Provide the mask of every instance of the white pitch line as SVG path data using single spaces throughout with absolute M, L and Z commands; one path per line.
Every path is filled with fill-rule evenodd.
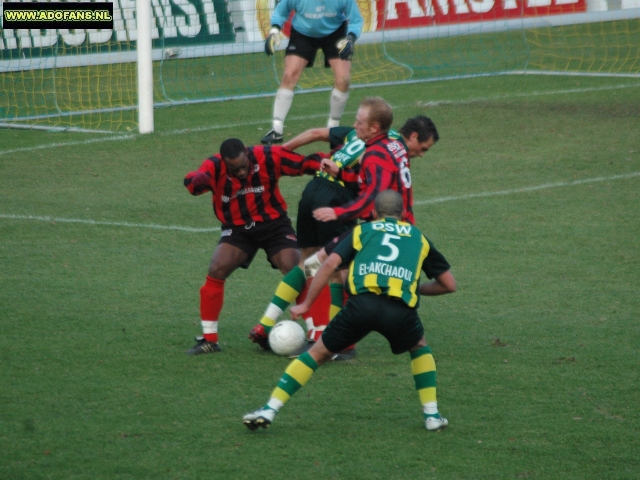
M 476 198 L 516 194 L 529 192 L 546 189 L 572 186 L 590 183 L 627 179 L 640 176 L 640 172 L 630 172 L 632 173 L 592 178 L 563 182 L 550 183 L 516 189 L 475 193 L 456 196 L 441 197 L 413 202 L 415 205 L 423 205 L 441 203 Z
M 509 195 L 529 192 L 546 189 L 572 186 L 600 182 L 628 179 L 636 177 L 640 177 L 640 172 L 631 172 L 631 173 L 608 176 L 583 179 L 565 182 L 550 183 L 516 189 L 475 193 L 456 196 L 451 196 L 422 200 L 414 202 L 414 205 L 424 205 L 441 203 L 476 198 Z M 121 222 L 113 222 L 41 216 L 27 215 L 0 214 L 0 219 L 19 220 L 31 220 L 62 223 L 72 223 L 103 226 L 109 226 L 135 228 L 146 228 L 151 229 L 181 231 L 195 233 L 207 233 L 220 231 L 220 227 L 204 228 L 198 228 L 178 226 Z
M 219 227 L 207 228 L 198 228 L 177 226 L 150 224 L 145 224 L 122 222 L 114 222 L 67 218 L 54 217 L 48 216 L 21 215 L 5 214 L 0 214 L 0 218 L 18 220 L 31 220 L 60 223 L 74 223 L 91 225 L 124 227 L 135 228 L 145 228 L 163 230 L 171 230 L 199 233 L 221 231 Z
M 479 97 L 472 99 L 451 101 L 445 100 L 437 101 L 430 101 L 420 102 L 420 105 L 425 106 L 456 105 L 454 104 L 469 104 L 473 103 L 508 99 L 513 98 L 522 98 L 564 94 L 585 93 L 595 91 L 601 91 L 640 87 L 640 83 L 635 83 L 633 84 L 624 84 L 601 87 L 595 87 L 575 89 L 568 89 L 548 91 L 539 91 L 520 93 L 516 93 L 486 97 Z
M 96 138 L 78 141 L 63 142 L 59 142 L 29 147 L 25 147 L 9 150 L 0 151 L 0 155 L 4 155 L 16 153 L 27 152 L 45 149 L 51 149 L 61 147 L 84 145 L 110 141 L 115 141 L 130 140 L 138 137 L 138 134 L 130 134 L 126 135 L 117 135 L 109 137 Z
M 550 95 L 582 93 L 640 87 L 640 83 L 625 84 L 575 89 L 554 90 L 545 92 L 518 93 L 488 97 L 481 97 L 463 100 L 448 100 L 416 102 L 408 104 L 392 106 L 396 109 L 407 108 L 418 106 L 427 107 L 436 107 L 442 105 L 464 105 L 479 102 L 501 100 L 512 98 L 523 98 Z M 124 134 L 107 137 L 102 137 L 84 140 L 65 142 L 59 142 L 35 146 L 18 148 L 9 150 L 0 150 L 0 156 L 10 154 L 62 147 L 92 144 L 101 142 L 130 140 L 138 138 L 141 134 Z M 272 120 L 256 120 L 232 124 L 213 125 L 160 132 L 156 134 L 164 136 L 180 135 L 192 132 L 200 132 L 231 128 L 236 128 L 263 124 L 267 124 Z M 325 117 L 326 113 L 290 117 L 289 121 L 303 120 L 305 119 Z M 356 111 L 346 111 L 347 114 L 354 114 Z

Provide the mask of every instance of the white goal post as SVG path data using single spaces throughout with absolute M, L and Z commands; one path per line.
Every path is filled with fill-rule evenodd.
M 137 52 L 138 96 L 138 113 L 139 133 L 143 134 L 152 133 L 154 130 L 153 97 L 153 71 L 152 50 L 151 27 L 152 16 L 151 7 L 151 0 L 136 0 L 137 22 L 138 29 Z

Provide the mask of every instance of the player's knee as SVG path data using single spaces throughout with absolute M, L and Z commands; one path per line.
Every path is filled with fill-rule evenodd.
M 215 279 L 222 280 L 226 280 L 231 274 L 241 263 L 243 262 L 239 260 L 234 262 L 222 262 L 217 258 L 213 258 L 209 265 L 208 276 Z
M 335 82 L 335 88 L 340 91 L 345 93 L 349 91 L 350 85 L 350 75 L 336 75 Z
M 208 276 L 215 279 L 221 280 L 225 280 L 228 276 L 231 273 L 226 271 L 228 270 L 218 265 L 210 265 L 208 273 Z
M 427 346 L 426 340 L 424 336 L 423 336 L 417 344 L 409 350 L 411 352 Z
M 290 90 L 294 90 L 298 82 L 300 75 L 297 71 L 289 71 L 285 70 L 282 77 L 280 87 Z
M 299 249 L 287 248 L 272 257 L 271 262 L 285 275 L 295 267 L 299 265 L 301 257 Z
M 350 69 L 335 69 L 334 72 L 334 87 L 341 92 L 346 93 L 349 91 L 350 83 Z
M 322 365 L 328 361 L 332 358 L 334 354 L 327 349 L 323 342 L 321 336 L 311 347 L 308 352 L 311 357 L 315 360 L 318 365 Z

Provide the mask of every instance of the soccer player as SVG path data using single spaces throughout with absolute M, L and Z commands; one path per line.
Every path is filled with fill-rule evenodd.
M 409 158 L 422 157 L 439 139 L 439 135 L 433 122 L 426 117 L 416 117 L 416 124 L 423 124 L 423 132 L 413 134 L 404 142 L 389 137 L 388 132 L 393 119 L 391 107 L 380 97 L 370 97 L 362 101 L 356 115 L 355 129 L 359 138 L 365 142 L 366 152 L 362 159 L 358 179 L 361 188 L 359 197 L 349 203 L 338 208 L 324 207 L 313 211 L 314 218 L 320 221 L 348 220 L 354 218 L 369 219 L 373 209 L 373 202 L 378 193 L 386 189 L 396 190 L 403 196 L 405 210 L 402 218 L 414 225 L 412 183 Z M 336 238 L 326 245 L 317 254 L 305 260 L 305 270 L 312 274 L 342 238 Z
M 266 404 L 262 408 L 243 416 L 243 423 L 251 430 L 268 427 L 283 406 L 311 377 L 315 371 L 337 353 L 375 331 L 387 338 L 394 355 L 409 351 L 415 384 L 422 406 L 426 429 L 430 431 L 440 430 L 448 426 L 448 421 L 439 414 L 436 393 L 436 366 L 430 349 L 425 340 L 423 326 L 417 312 L 420 295 L 440 295 L 455 292 L 456 283 L 446 259 L 416 227 L 402 220 L 404 206 L 403 197 L 397 192 L 389 190 L 380 193 L 375 200 L 374 221 L 358 226 L 339 244 L 320 268 L 311 284 L 305 301 L 291 309 L 293 317 L 297 317 L 307 310 L 332 273 L 343 263 L 349 263 L 348 288 L 351 295 L 345 306 L 328 325 L 321 337 L 311 348 L 289 364 Z M 432 281 L 419 284 L 421 269 Z
M 434 125 L 425 117 L 421 117 L 429 123 L 427 137 L 422 139 L 418 133 L 411 135 L 404 141 L 390 137 L 389 132 L 393 119 L 393 113 L 388 103 L 379 97 L 369 97 L 362 101 L 357 112 L 354 126 L 357 135 L 365 144 L 366 148 L 358 175 L 358 179 L 361 189 L 358 197 L 345 205 L 337 207 L 324 207 L 314 211 L 314 217 L 320 221 L 328 221 L 339 220 L 346 221 L 357 218 L 368 219 L 373 211 L 373 203 L 378 193 L 387 189 L 395 190 L 402 194 L 405 208 L 404 219 L 414 224 L 412 184 L 409 158 L 421 156 L 431 148 L 439 138 Z
M 322 49 L 325 57 L 325 68 L 331 67 L 334 74 L 334 85 L 330 98 L 330 111 L 327 127 L 337 126 L 344 111 L 349 94 L 351 62 L 355 42 L 362 32 L 363 22 L 356 0 L 326 0 L 320 3 L 312 0 L 282 0 L 277 6 L 272 16 L 270 33 L 265 43 L 265 53 L 272 56 L 280 42 L 281 31 L 291 12 L 295 12 L 292 22 L 290 38 L 285 54 L 283 76 L 274 102 L 272 128 L 261 141 L 264 144 L 282 143 L 283 139 L 284 123 L 293 101 L 294 90 L 304 69 L 313 66 L 318 49 Z
M 229 138 L 221 144 L 220 153 L 210 157 L 203 162 L 198 170 L 188 173 L 183 183 L 193 196 L 211 192 L 214 212 L 222 225 L 221 238 L 213 253 L 205 283 L 200 290 L 200 309 L 203 337 L 197 337 L 197 344 L 185 353 L 195 355 L 220 351 L 218 340 L 218 320 L 223 304 L 225 281 L 237 267 L 248 268 L 258 250 L 263 248 L 271 265 L 286 274 L 299 263 L 300 253 L 295 232 L 287 213 L 287 205 L 279 189 L 278 181 L 281 176 L 299 176 L 303 174 L 314 174 L 320 167 L 321 153 L 306 157 L 277 146 L 256 146 L 247 148 L 239 139 Z
M 312 215 L 313 210 L 321 206 L 333 205 L 337 206 L 356 198 L 358 189 L 357 184 L 345 185 L 344 181 L 336 180 L 326 171 L 318 171 L 315 176 L 305 187 L 299 205 L 297 217 L 298 242 L 302 250 L 301 260 L 304 260 L 332 239 L 355 226 L 355 221 L 347 222 L 317 222 Z M 352 127 L 333 127 L 308 130 L 286 143 L 284 147 L 292 150 L 300 146 L 317 141 L 326 141 L 330 143 L 332 151 L 331 161 L 338 168 L 357 168 L 361 156 L 364 151 L 364 143 L 356 137 Z M 269 349 L 268 334 L 286 307 L 299 297 L 307 283 L 302 262 L 288 273 L 280 283 L 272 300 L 259 324 L 255 326 L 248 337 L 267 351 Z M 323 291 L 311 312 L 304 318 L 307 328 L 308 341 L 315 341 L 331 318 L 332 303 L 338 302 L 341 308 L 343 301 L 342 284 L 334 282 Z M 335 300 L 337 294 L 339 299 Z
M 320 172 L 306 187 L 299 205 L 297 224 L 299 242 L 302 248 L 302 260 L 307 260 L 307 269 L 310 277 L 320 263 L 317 257 L 326 258 L 326 252 L 320 248 L 332 240 L 329 246 L 335 246 L 339 237 L 352 228 L 356 219 L 321 221 L 314 218 L 315 212 L 322 207 L 332 209 L 352 202 L 356 197 L 352 192 L 347 202 L 342 201 L 347 195 L 339 195 L 343 181 L 334 178 L 325 172 Z M 369 186 L 374 192 L 392 184 L 374 172 L 358 183 L 357 167 L 366 147 L 366 143 L 357 136 L 357 130 L 352 127 L 339 127 L 331 129 L 312 129 L 302 133 L 284 145 L 288 148 L 294 149 L 317 140 L 335 141 L 331 133 L 347 133 L 345 146 L 330 158 L 337 164 L 333 172 L 341 178 L 349 177 L 349 185 Z M 249 339 L 268 349 L 268 333 L 284 310 L 303 293 L 305 285 L 305 267 L 301 265 L 290 271 L 280 283 L 272 300 L 260 322 L 250 333 Z M 390 129 L 386 136 L 404 146 L 404 150 L 394 146 L 396 152 L 406 151 L 409 158 L 421 157 L 439 138 L 435 125 L 427 116 L 417 116 L 407 120 L 398 132 Z M 328 288 L 324 290 L 308 315 L 304 318 L 309 334 L 309 340 L 314 341 L 343 305 L 343 290 L 339 275 L 334 275 Z M 365 100 L 364 105 L 376 105 L 386 116 L 386 103 L 381 99 Z M 350 349 L 337 356 L 336 360 L 350 359 L 355 355 L 355 350 Z M 408 160 L 403 175 L 409 186 L 411 182 Z M 351 209 L 359 217 L 357 206 Z M 370 215 L 364 204 L 365 215 Z M 360 132 L 368 139 L 369 134 Z M 365 195 L 373 195 L 365 190 Z M 407 201 L 413 203 L 409 196 Z M 390 165 L 391 170 L 397 167 Z M 351 168 L 351 173 L 345 173 Z

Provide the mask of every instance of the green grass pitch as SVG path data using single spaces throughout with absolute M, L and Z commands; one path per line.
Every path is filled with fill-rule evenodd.
M 425 157 L 412 162 L 417 224 L 449 259 L 460 289 L 453 295 L 423 299 L 420 311 L 437 364 L 439 405 L 451 427 L 436 435 L 425 430 L 407 355 L 393 357 L 382 338 L 372 335 L 360 343 L 357 360 L 322 367 L 265 431 L 250 432 L 240 423 L 243 414 L 263 405 L 289 360 L 262 352 L 245 337 L 266 306 L 280 277 L 259 253 L 249 271 L 237 271 L 228 281 L 220 328 L 222 353 L 191 358 L 183 353 L 199 333 L 198 295 L 218 236 L 209 197 L 190 197 L 181 179 L 231 135 L 256 144 L 269 128 L 272 98 L 158 109 L 155 134 L 121 136 L 0 130 L 0 479 L 251 479 L 255 478 L 416 479 L 630 479 L 640 477 L 638 395 L 640 198 L 640 78 L 501 76 L 352 91 L 343 124 L 352 122 L 360 98 L 380 94 L 394 106 L 396 128 L 408 117 L 425 113 L 437 123 L 442 139 Z M 328 93 L 297 95 L 287 122 L 287 136 L 326 123 Z M 308 177 L 281 181 L 293 217 Z

